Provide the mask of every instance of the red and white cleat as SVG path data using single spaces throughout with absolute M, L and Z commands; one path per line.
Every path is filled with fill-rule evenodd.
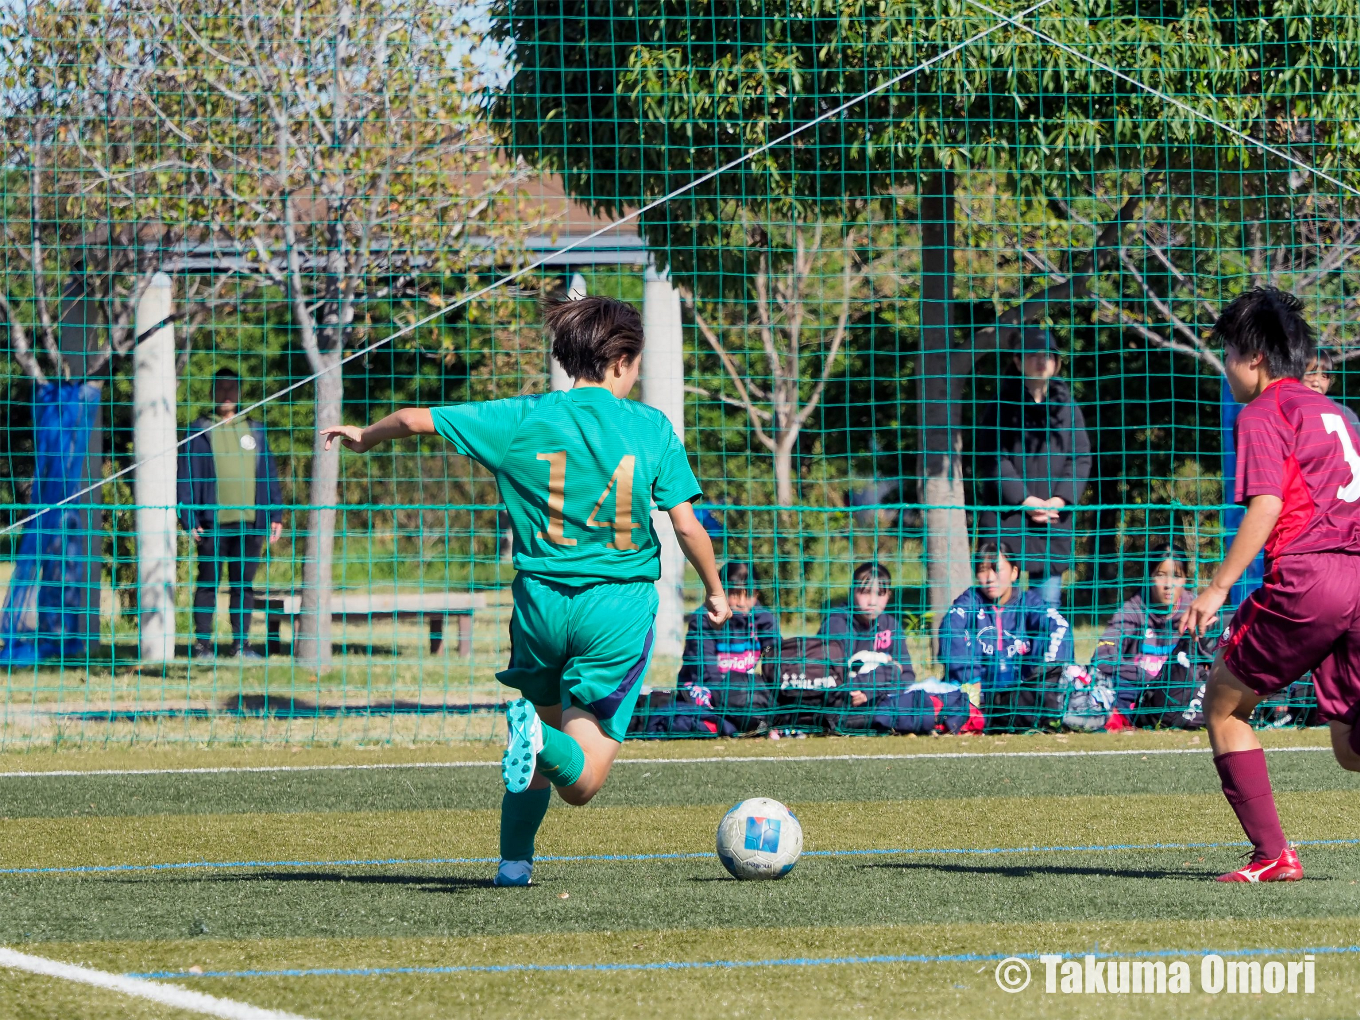
M 1235 871 L 1218 876 L 1216 880 L 1220 882 L 1235 882 L 1252 883 L 1286 881 L 1296 881 L 1304 877 L 1297 850 L 1292 847 L 1287 847 L 1278 858 L 1265 861 L 1250 863 Z

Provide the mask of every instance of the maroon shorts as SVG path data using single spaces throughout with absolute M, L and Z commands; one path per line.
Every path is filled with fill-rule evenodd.
M 1271 696 L 1311 671 L 1321 718 L 1353 722 L 1360 711 L 1360 554 L 1322 553 L 1279 557 L 1271 566 L 1261 587 L 1244 600 L 1219 643 L 1225 665 L 1236 677 L 1258 694 Z

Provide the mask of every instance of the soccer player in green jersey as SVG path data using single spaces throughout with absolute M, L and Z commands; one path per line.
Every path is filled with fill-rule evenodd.
M 627 399 L 638 377 L 644 340 L 640 315 L 629 305 L 609 298 L 590 297 L 550 305 L 544 315 L 554 357 L 576 381 L 573 389 L 542 395 L 396 412 L 365 428 L 337 426 L 322 430 L 328 450 L 336 439 L 353 452 L 366 452 L 382 441 L 435 432 L 494 473 L 513 528 L 515 565 L 510 662 L 498 678 L 524 695 L 507 706 L 508 744 L 501 769 L 507 790 L 502 802 L 500 885 L 529 885 L 535 836 L 548 807 L 551 784 L 569 804 L 585 805 L 603 785 L 625 735 L 651 657 L 660 570 L 658 538 L 651 524 L 652 503 L 669 515 L 681 548 L 705 584 L 707 618 L 717 627 L 730 616 L 709 538 L 691 508 L 701 491 L 673 427 L 661 412 Z

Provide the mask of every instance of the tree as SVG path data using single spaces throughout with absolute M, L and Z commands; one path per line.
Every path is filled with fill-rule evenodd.
M 155 129 L 137 115 L 137 95 L 145 70 L 137 65 L 104 60 L 105 47 L 131 40 L 129 8 L 86 1 L 78 3 L 27 2 L 0 8 L 0 40 L 5 40 L 0 76 L 0 159 L 6 183 L 0 221 L 4 242 L 0 306 L 14 363 L 35 383 L 75 376 L 102 385 L 107 367 L 132 349 L 136 302 L 156 271 L 175 271 L 185 258 L 181 243 L 192 234 L 183 212 L 194 205 L 202 190 L 192 178 L 159 165 L 153 187 L 133 174 L 114 175 L 97 171 L 154 142 Z M 186 355 L 192 328 L 222 302 L 229 275 L 193 278 L 180 296 Z
M 478 71 L 471 59 L 480 38 L 461 11 L 438 0 L 292 0 L 270 5 L 221 0 L 186 7 L 171 0 L 126 0 L 136 39 L 107 49 L 107 59 L 141 75 L 134 114 L 157 127 L 160 143 L 107 157 L 89 156 L 102 176 L 115 179 L 170 170 L 190 180 L 201 204 L 187 208 L 193 239 L 240 273 L 282 290 L 291 310 L 292 326 L 315 380 L 315 423 L 318 428 L 341 422 L 343 400 L 342 363 L 364 301 L 392 297 L 439 308 L 445 281 L 512 260 L 525 228 L 502 210 L 512 206 L 511 186 L 524 175 L 509 162 L 488 158 Z M 330 662 L 330 602 L 339 454 L 316 443 L 312 453 L 301 616 L 296 651 L 300 661 L 322 667 Z
M 900 205 L 914 206 L 914 238 L 919 250 L 919 310 L 898 315 L 916 334 L 918 497 L 925 510 L 932 608 L 937 619 L 969 577 L 961 440 L 965 391 L 977 356 L 996 349 L 1009 327 L 1042 319 L 1084 323 L 1138 298 L 1125 285 L 1124 236 L 1150 194 L 1240 195 L 1244 179 L 1281 162 L 1182 106 L 1156 98 L 1084 59 L 1139 71 L 1153 86 L 1173 96 L 1201 96 L 1199 109 L 1236 130 L 1297 149 L 1298 121 L 1309 119 L 1307 153 L 1328 167 L 1354 149 L 1355 84 L 1346 17 L 1314 18 L 1315 11 L 1263 11 L 1254 3 L 1210 5 L 1091 1 L 1037 12 L 1031 20 L 1052 37 L 1077 44 L 1077 54 L 998 23 L 967 0 L 869 5 L 853 0 L 803 0 L 771 13 L 753 0 L 713 3 L 502 0 L 495 9 L 520 67 L 496 107 L 503 137 L 513 151 L 562 174 L 573 196 L 610 215 L 650 202 L 878 86 L 876 95 L 642 215 L 640 227 L 656 254 L 699 293 L 728 293 L 740 287 L 743 253 L 722 247 L 724 203 L 734 201 L 771 218 L 878 204 L 890 218 Z M 957 197 L 974 179 L 1002 187 L 1019 206 L 1047 210 L 1067 244 L 1053 271 L 1035 274 L 1023 251 L 992 256 L 966 313 L 957 291 Z M 949 54 L 945 48 L 989 29 L 989 35 Z M 891 85 L 890 80 L 912 66 L 922 70 Z M 1147 327 L 1172 344 L 1163 324 Z
M 754 300 L 724 304 L 712 303 L 723 321 L 710 321 L 704 314 L 705 302 L 688 292 L 681 292 L 701 335 L 718 358 L 738 396 L 721 398 L 742 408 L 757 440 L 772 456 L 777 502 L 783 508 L 794 504 L 793 453 L 802 430 L 817 409 L 846 342 L 852 305 L 867 271 L 858 263 L 853 234 L 847 235 L 838 254 L 842 267 L 830 274 L 835 283 L 829 297 L 820 293 L 825 260 L 822 244 L 827 223 L 795 224 L 788 232 L 792 234 L 792 257 L 783 268 L 773 267 L 765 228 L 748 222 L 739 224 L 734 233 L 751 236 L 748 246 L 759 249 L 751 282 Z M 820 321 L 827 305 L 831 305 L 831 322 Z M 764 372 L 751 372 L 754 363 L 764 362 Z M 708 397 L 708 391 L 690 388 Z

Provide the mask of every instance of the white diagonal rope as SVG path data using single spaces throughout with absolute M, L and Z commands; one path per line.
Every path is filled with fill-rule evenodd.
M 710 171 L 600 228 L 561 247 L 423 317 L 326 367 L 288 385 L 237 412 L 244 415 L 333 371 L 352 361 L 525 275 L 559 257 L 625 224 L 821 123 L 838 116 L 863 101 L 926 69 L 995 32 L 1006 24 L 1019 25 L 1015 18 L 1005 16 L 1002 22 L 977 33 L 847 101 Z M 1 529 L 2 536 L 131 472 L 151 461 L 171 453 L 224 424 L 219 421 L 185 437 L 170 448 L 137 461 L 84 488 Z M 1017 18 L 1024 18 L 1054 1 L 1041 0 L 1018 13 Z
M 1281 149 L 1254 137 L 1214 117 L 1175 97 L 1161 91 L 1082 52 L 1074 47 L 1012 17 L 1001 13 L 977 0 L 966 0 L 967 3 L 1111 75 L 1169 104 L 1174 106 L 1263 151 L 1281 158 L 1301 170 L 1327 181 L 1359 197 L 1360 188 L 1353 186 Z

